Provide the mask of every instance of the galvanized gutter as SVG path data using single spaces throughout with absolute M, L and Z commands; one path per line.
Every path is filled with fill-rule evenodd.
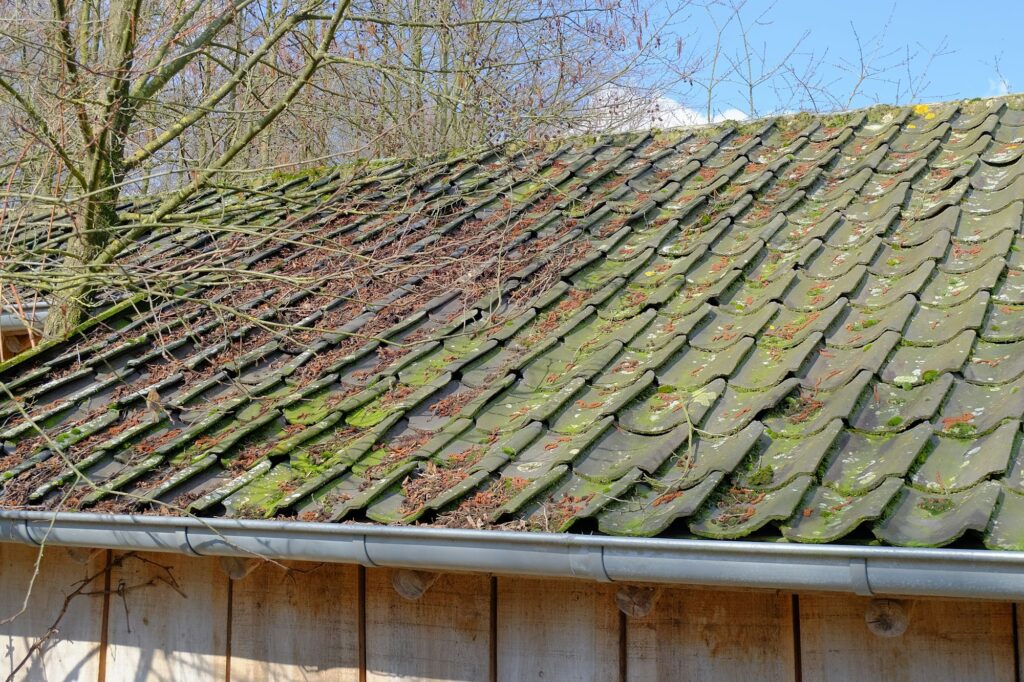
M 1024 552 L 837 545 L 808 545 L 780 542 L 629 538 L 586 535 L 297 522 L 25 511 L 0 511 L 0 542 L 172 552 L 204 556 L 257 556 L 279 560 L 306 560 L 437 571 L 466 571 L 542 577 L 570 577 L 606 582 L 643 582 L 779 589 L 797 591 L 830 591 L 869 595 L 893 595 L 1021 600 L 1024 596 Z
M 49 304 L 43 301 L 38 301 L 31 304 L 27 313 L 15 306 L 0 306 L 0 332 L 20 332 L 29 329 L 40 329 L 48 314 Z

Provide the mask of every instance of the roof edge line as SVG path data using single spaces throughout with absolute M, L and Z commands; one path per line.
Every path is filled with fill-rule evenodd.
M 437 571 L 476 572 L 551 578 L 579 578 L 602 582 L 644 582 L 715 587 L 826 591 L 857 594 L 1013 600 L 1024 599 L 1024 552 L 930 548 L 908 548 L 713 540 L 622 538 L 607 536 L 342 524 L 334 525 L 295 521 L 274 521 L 0 510 L 0 542 L 179 553 L 203 556 L 246 556 L 280 560 L 303 560 Z

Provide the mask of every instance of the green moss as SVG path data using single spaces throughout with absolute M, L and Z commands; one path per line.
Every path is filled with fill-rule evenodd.
M 351 414 L 346 419 L 346 423 L 357 428 L 370 428 L 382 422 L 399 408 L 395 405 L 395 401 L 387 393 L 360 408 Z
M 847 125 L 851 121 L 853 114 L 849 113 L 838 113 L 821 117 L 821 122 L 824 127 L 829 128 L 835 128 Z
M 940 372 L 936 370 L 928 370 L 923 373 L 922 378 L 923 383 L 928 384 L 933 382 L 940 376 Z
M 752 135 L 760 131 L 764 126 L 764 122 L 756 120 L 741 124 L 736 127 L 736 133 L 741 136 L 746 135 Z
M 1015 94 L 1005 98 L 1008 107 L 1015 109 L 1024 109 L 1024 95 L 1020 94 Z
M 879 323 L 879 319 L 867 318 L 869 319 L 864 319 L 852 324 L 850 329 L 857 332 L 865 330 L 871 328 Z
M 524 182 L 514 188 L 510 196 L 511 200 L 516 203 L 522 202 L 535 194 L 540 190 L 546 186 L 543 182 Z
M 38 422 L 43 428 L 49 429 L 57 426 L 65 419 L 75 406 L 73 405 L 68 405 L 65 409 Z
M 314 424 L 324 419 L 330 412 L 332 405 L 328 402 L 333 394 L 329 392 L 324 392 L 316 396 L 304 399 L 282 409 L 283 416 L 289 424 L 308 425 Z
M 797 114 L 777 119 L 776 124 L 782 131 L 796 131 L 807 127 L 814 121 L 814 117 L 808 112 L 802 112 Z
M 937 516 L 945 513 L 954 508 L 955 504 L 952 499 L 945 497 L 926 497 L 917 502 L 917 508 L 933 516 Z
M 956 438 L 965 439 L 973 438 L 977 430 L 975 425 L 967 423 L 958 423 L 949 427 L 945 432 L 946 434 Z
M 774 469 L 772 465 L 768 464 L 760 467 L 748 478 L 748 483 L 753 486 L 762 487 L 771 484 L 774 478 Z
M 886 425 L 890 427 L 898 427 L 903 421 L 902 417 L 895 416 L 887 420 Z
M 302 478 L 306 478 L 321 473 L 325 468 L 330 456 L 335 454 L 327 451 L 314 453 L 305 451 L 300 453 L 290 461 L 292 470 Z
M 330 169 L 326 166 L 316 166 L 292 171 L 280 170 L 271 173 L 270 178 L 273 181 L 284 183 L 300 179 L 306 179 L 311 181 L 326 174 Z M 260 178 L 261 183 L 264 178 Z
M 867 110 L 866 115 L 867 122 L 875 123 L 882 122 L 892 117 L 893 114 L 899 111 L 899 107 L 888 105 L 878 105 Z
M 241 422 L 248 422 L 260 416 L 266 412 L 268 408 L 265 404 L 259 401 L 254 401 L 234 415 L 235 420 Z

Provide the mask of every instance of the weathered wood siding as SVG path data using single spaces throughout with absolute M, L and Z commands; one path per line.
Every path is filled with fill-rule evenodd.
M 29 588 L 39 554 L 38 550 L 23 545 L 0 544 L 0 621 L 16 616 L 9 622 L 0 625 L 0 678 L 6 679 L 12 670 L 25 656 L 32 644 L 45 634 L 62 609 L 66 595 L 76 589 L 80 582 L 94 575 L 102 575 L 107 553 L 98 553 L 82 562 L 82 556 L 73 558 L 65 551 L 51 548 L 44 552 L 30 593 Z M 101 659 L 105 606 L 103 597 L 82 597 L 71 600 L 61 621 L 59 631 L 50 639 L 41 659 L 38 654 L 31 657 L 18 679 L 47 680 L 93 680 L 98 678 Z M 103 582 L 94 580 L 89 589 L 103 591 Z
M 795 652 L 792 596 L 779 593 L 759 591 L 726 593 L 702 590 L 677 589 L 665 589 L 649 616 L 629 621 L 627 632 L 627 660 L 630 677 L 639 680 L 692 680 L 696 682 L 731 680 L 795 680 Z
M 14 677 L 20 680 L 373 680 L 396 679 L 449 680 L 877 680 L 941 682 L 945 680 L 1021 680 L 1016 605 L 996 602 L 905 600 L 910 625 L 901 637 L 882 638 L 870 633 L 864 620 L 868 598 L 820 594 L 798 596 L 778 592 L 664 588 L 650 614 L 632 619 L 621 614 L 614 603 L 615 586 L 575 581 L 551 581 L 455 574 L 441 576 L 417 601 L 409 601 L 394 591 L 392 570 L 309 563 L 262 563 L 239 579 L 230 579 L 218 560 L 163 554 L 92 553 L 50 548 L 45 552 L 25 612 L 0 628 L 1 677 L 5 678 L 56 621 L 67 595 L 81 587 L 46 644 Z M 0 620 L 20 611 L 39 554 L 34 548 L 0 543 Z
M 26 330 L 17 332 L 9 331 L 4 332 L 0 330 L 0 361 L 8 359 L 34 346 L 38 339 L 38 336 Z
M 224 592 L 230 591 L 231 615 L 221 620 L 226 631 L 230 621 L 230 679 L 256 682 L 329 680 L 343 682 L 359 680 L 360 631 L 359 626 L 360 592 L 356 566 L 296 563 L 287 566 L 263 563 L 241 580 L 229 581 L 222 572 L 217 579 Z

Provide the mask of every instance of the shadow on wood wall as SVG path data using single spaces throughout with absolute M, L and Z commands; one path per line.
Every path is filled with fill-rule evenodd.
M 719 591 L 681 587 L 663 589 L 651 613 L 629 619 L 615 607 L 615 586 L 576 581 L 548 581 L 463 574 L 443 575 L 415 602 L 394 591 L 391 570 L 311 563 L 261 564 L 239 580 L 229 579 L 218 560 L 166 554 L 76 553 L 48 547 L 25 613 L 0 628 L 0 671 L 6 677 L 55 621 L 67 596 L 93 577 L 70 602 L 53 635 L 15 678 L 32 680 L 374 680 L 383 678 L 449 680 L 733 680 L 878 680 L 1020 679 L 1015 605 L 969 601 L 908 601 L 909 627 L 901 637 L 879 638 L 865 624 L 866 598 L 824 594 L 800 595 L 768 591 Z M 20 610 L 37 556 L 35 548 L 0 543 L 0 619 Z

